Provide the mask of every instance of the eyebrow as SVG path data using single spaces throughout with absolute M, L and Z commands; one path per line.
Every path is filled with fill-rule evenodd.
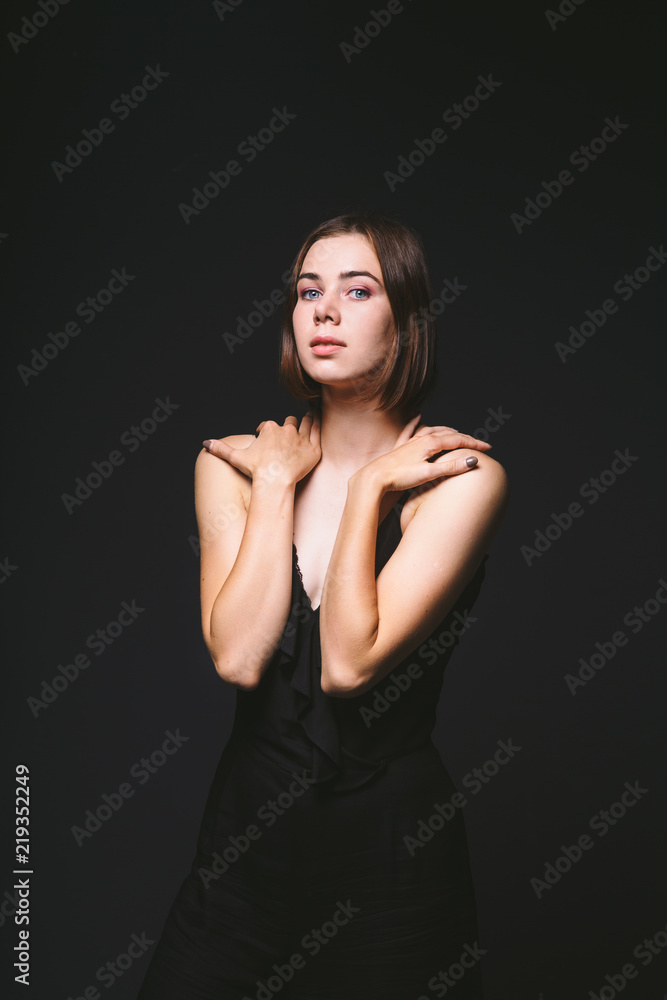
M 374 280 L 381 288 L 381 282 L 371 273 L 367 271 L 357 270 L 341 271 L 338 277 L 342 280 L 355 277 L 368 277 Z M 304 272 L 297 278 L 297 282 L 303 279 L 307 279 L 319 281 L 322 280 L 320 275 L 314 272 Z

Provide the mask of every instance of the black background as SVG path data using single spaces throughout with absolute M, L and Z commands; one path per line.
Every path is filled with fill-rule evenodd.
M 357 208 L 391 214 L 422 233 L 436 291 L 455 278 L 467 289 L 439 317 L 438 389 L 423 410 L 424 421 L 478 431 L 494 409 L 507 415 L 488 438 L 511 480 L 511 506 L 492 549 L 477 617 L 446 673 L 435 739 L 455 782 L 491 757 L 502 739 L 522 748 L 465 806 L 490 1000 L 585 1000 L 631 961 L 639 971 L 621 990 L 626 1000 L 660 1000 L 667 992 L 667 947 L 644 966 L 632 950 L 667 926 L 664 874 L 664 676 L 658 648 L 664 605 L 635 632 L 622 619 L 654 596 L 667 569 L 662 539 L 663 489 L 661 344 L 667 267 L 660 268 L 625 301 L 613 286 L 667 239 L 664 187 L 664 10 L 661 4 L 583 2 L 551 27 L 541 3 L 408 3 L 355 54 L 341 49 L 383 4 L 242 1 L 226 12 L 209 3 L 71 1 L 15 50 L 3 36 L 6 85 L 3 234 L 3 299 L 9 311 L 5 374 L 5 501 L 2 599 L 8 611 L 3 814 L 12 816 L 14 764 L 28 763 L 31 774 L 31 987 L 14 986 L 10 952 L 18 937 L 12 915 L 13 826 L 2 856 L 2 991 L 53 1000 L 81 997 L 92 984 L 116 1000 L 135 997 L 148 960 L 141 957 L 107 990 L 95 972 L 126 949 L 133 933 L 155 939 L 192 857 L 203 801 L 231 724 L 235 692 L 219 681 L 200 635 L 193 467 L 203 438 L 252 431 L 261 419 L 304 412 L 277 384 L 277 313 L 231 350 L 223 338 L 277 287 L 306 233 L 323 219 Z M 29 702 L 132 599 L 145 610 L 49 704 L 33 712 Z M 114 268 L 135 277 L 35 376 L 20 371 L 76 314 L 77 304 L 106 287 Z M 596 845 L 539 898 L 531 880 L 588 831 Z M 179 208 L 233 157 L 243 165 L 239 175 L 187 224 Z M 128 780 L 136 793 L 79 847 L 71 830 Z M 621 628 L 629 641 L 573 695 L 564 679 Z M 564 362 L 554 348 L 610 297 L 620 308 Z M 392 191 L 384 175 L 440 126 L 449 137 Z M 568 167 L 574 182 L 518 232 L 511 216 Z M 590 831 L 590 818 L 618 801 L 627 781 L 647 790 L 603 838 Z M 59 180 L 53 166 L 106 116 L 116 129 Z M 69 513 L 62 498 L 116 449 L 125 461 Z M 238 144 L 267 125 L 278 108 L 296 116 L 251 163 L 237 153 Z M 177 729 L 189 739 L 142 785 L 129 770 Z M 169 75 L 122 121 L 109 107 L 157 65 Z M 455 130 L 442 116 L 490 74 L 500 86 Z M 616 117 L 627 127 L 583 172 L 568 160 Z M 575 500 L 584 512 L 539 556 L 521 552 Z M 120 438 L 166 398 L 178 407 L 132 452 Z M 612 464 L 617 449 L 635 459 L 592 504 L 578 491 Z M 5 37 L 42 8 L 25 1 L 8 5 Z

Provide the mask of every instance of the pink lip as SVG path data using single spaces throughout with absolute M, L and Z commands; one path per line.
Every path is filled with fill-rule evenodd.
M 346 345 L 334 342 L 318 342 L 313 345 L 311 349 L 316 355 L 323 356 L 329 355 L 343 348 Z
M 313 353 L 319 356 L 328 356 L 346 345 L 330 334 L 323 333 L 312 338 L 310 344 Z
M 310 344 L 311 347 L 315 345 L 320 343 L 333 344 L 344 346 L 344 343 L 333 336 L 329 334 L 324 333 L 315 336 L 311 339 Z

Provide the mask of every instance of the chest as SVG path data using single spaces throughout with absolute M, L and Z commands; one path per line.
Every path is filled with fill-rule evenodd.
M 319 607 L 324 583 L 347 498 L 347 483 L 336 483 L 323 478 L 319 481 L 307 480 L 296 485 L 294 507 L 293 540 L 297 553 L 299 568 L 303 585 L 313 608 Z M 380 503 L 378 524 L 384 520 L 399 497 L 399 493 L 387 493 Z M 413 512 L 406 503 L 401 515 L 401 532 L 403 532 Z
M 297 551 L 299 567 L 304 588 L 314 609 L 319 606 L 324 582 L 346 501 L 347 486 L 319 483 L 313 481 L 303 485 L 299 483 L 295 492 L 293 541 Z

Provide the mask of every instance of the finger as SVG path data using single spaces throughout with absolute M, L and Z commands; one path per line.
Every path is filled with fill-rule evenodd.
M 317 448 L 321 448 L 321 422 L 319 416 L 316 415 L 313 419 L 312 425 L 310 429 L 310 440 Z
M 230 456 L 235 450 L 227 443 L 219 439 L 208 439 L 203 441 L 203 445 L 209 453 L 219 458 L 222 458 L 229 461 L 231 460 Z
M 424 425 L 417 429 L 413 436 L 414 437 L 422 436 L 429 433 L 443 431 L 449 431 L 455 433 L 460 433 L 457 429 L 443 425 L 432 426 Z
M 284 426 L 290 424 L 293 426 L 298 427 L 298 417 L 290 415 L 285 418 L 284 422 Z
M 412 435 L 413 439 L 414 438 L 435 432 L 444 432 L 448 431 L 455 434 L 459 434 L 459 430 L 448 425 L 424 425 L 419 425 Z
M 410 420 L 402 429 L 396 441 L 395 446 L 399 445 L 408 441 L 413 435 L 414 430 L 418 425 L 421 418 L 421 414 L 418 414 Z
M 432 464 L 433 467 L 438 469 L 438 475 L 453 476 L 469 472 L 476 468 L 478 464 L 478 458 L 475 456 L 457 458 L 445 457 L 435 460 Z
M 467 443 L 462 446 L 467 447 L 474 448 L 478 450 L 483 449 L 491 449 L 493 446 L 487 441 L 482 440 L 469 435 L 463 435 L 463 437 Z
M 454 443 L 447 443 L 447 449 L 451 450 L 458 447 L 466 447 L 478 449 L 483 448 L 491 448 L 492 446 L 487 442 L 464 433 L 456 432 L 449 430 L 440 431 L 439 429 L 431 432 L 434 436 L 434 440 L 441 440 L 444 438 L 453 438 Z
M 459 430 L 448 425 L 423 425 L 418 429 L 418 433 L 429 432 L 450 432 L 456 434 L 464 433 L 459 431 Z

